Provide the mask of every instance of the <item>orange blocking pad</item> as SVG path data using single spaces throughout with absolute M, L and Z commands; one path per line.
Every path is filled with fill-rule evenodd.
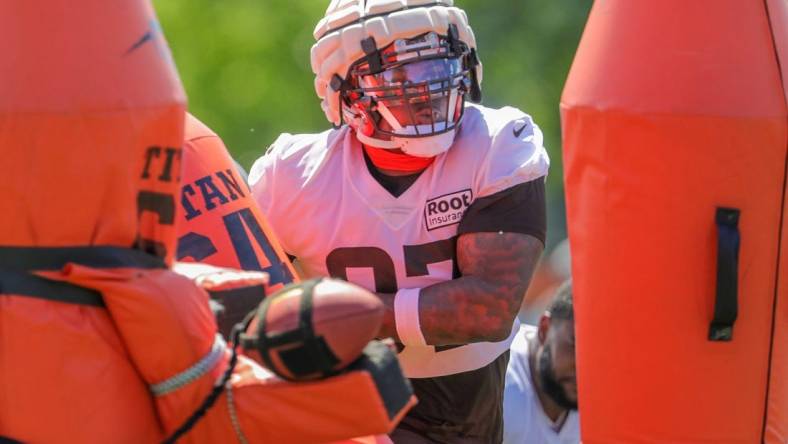
M 175 211 L 179 196 L 180 147 L 183 140 L 184 96 L 149 2 L 112 2 L 51 0 L 43 7 L 37 2 L 0 2 L 0 71 L 4 77 L 0 85 L 0 184 L 2 221 L 0 227 L 0 419 L 0 437 L 29 442 L 120 442 L 137 443 L 158 442 L 177 428 L 202 403 L 228 365 L 229 353 L 218 337 L 205 290 L 166 268 L 175 254 Z M 347 438 L 367 433 L 386 433 L 410 403 L 402 401 L 395 415 L 381 414 L 381 394 L 367 376 L 354 372 L 351 379 L 330 380 L 320 387 L 342 387 L 332 394 L 345 400 L 319 399 L 293 407 L 307 424 L 315 413 L 324 423 L 327 405 L 360 421 L 335 426 L 319 440 Z M 228 442 L 236 437 L 226 395 L 179 442 Z M 237 412 L 249 422 L 263 421 L 279 408 L 271 402 L 259 371 L 250 372 L 259 389 L 239 389 L 236 400 L 256 404 L 254 412 Z M 262 442 L 257 434 L 248 433 L 249 442 Z M 320 402 L 321 410 L 300 411 Z M 270 422 L 271 428 L 290 424 Z M 289 430 L 298 441 L 298 430 Z
M 174 256 L 174 214 L 177 191 L 176 175 L 181 142 L 185 97 L 151 6 L 145 1 L 113 3 L 85 0 L 77 7 L 69 0 L 52 0 L 43 5 L 35 2 L 0 2 L 0 152 L 0 214 L 0 377 L 3 387 L 0 397 L 0 435 L 26 442 L 156 442 L 164 437 L 147 385 L 141 379 L 98 295 L 37 277 L 37 270 L 59 270 L 71 255 L 55 247 L 114 246 L 127 248 L 133 246 L 167 257 Z M 61 302 L 70 297 L 88 304 Z
M 0 435 L 24 442 L 105 443 L 108 436 L 118 443 L 159 442 L 163 436 L 147 386 L 139 377 L 107 313 L 103 308 L 49 301 L 28 296 L 14 295 L 5 290 L 0 296 L 0 380 L 3 386 L 0 402 Z
M 89 0 L 74 8 L 71 1 L 55 0 L 43 7 L 29 2 L 4 2 L 0 7 L 0 72 L 0 149 L 2 153 L 0 190 L 4 197 L 0 202 L 0 213 L 5 214 L 0 231 L 0 245 L 30 245 L 49 246 L 96 245 L 138 246 L 158 254 L 175 256 L 165 245 L 174 241 L 173 218 L 175 207 L 185 97 L 151 6 L 146 2 L 127 2 L 121 5 Z
M 249 373 L 241 371 L 242 378 L 232 382 L 236 407 L 247 414 L 240 417 L 241 430 L 250 435 L 262 437 L 261 442 L 314 443 L 345 439 L 350 435 L 389 433 L 416 401 L 409 384 L 402 374 L 393 352 L 380 342 L 373 342 L 366 348 L 362 360 L 352 365 L 349 372 L 326 380 L 315 382 L 287 383 L 278 379 L 268 383 L 243 377 Z
M 598 0 L 594 5 L 561 99 L 567 206 L 574 276 L 578 379 L 583 443 L 694 442 L 759 442 L 763 440 L 779 239 L 785 179 L 787 116 L 784 92 L 764 3 L 729 0 L 634 2 L 627 0 Z M 718 247 L 723 231 L 714 224 L 718 206 L 740 209 L 738 263 L 735 274 L 738 312 L 729 342 L 708 340 L 718 281 Z M 781 411 L 788 407 L 783 398 L 775 408 Z
M 224 442 L 241 433 L 252 442 L 315 443 L 343 439 L 366 434 L 388 433 L 415 401 L 410 387 L 393 353 L 385 345 L 373 342 L 365 351 L 365 358 L 354 364 L 349 372 L 328 379 L 306 383 L 290 383 L 277 378 L 252 360 L 242 356 L 230 379 L 232 391 L 225 390 L 207 413 L 184 438 L 184 442 Z M 63 270 L 61 280 L 102 292 L 108 310 L 139 373 L 152 387 L 167 385 L 163 383 L 209 356 L 216 345 L 216 327 L 207 303 L 208 295 L 188 278 L 167 270 L 95 269 L 72 265 Z M 172 433 L 195 411 L 227 366 L 229 351 L 197 377 L 190 378 L 187 384 L 160 392 L 155 397 L 158 416 L 167 434 Z M 240 429 L 234 428 L 233 417 L 238 419 Z
M 772 350 L 769 381 L 769 388 L 767 404 L 767 415 L 764 432 L 764 443 L 769 444 L 783 444 L 788 442 L 788 190 L 784 196 L 783 209 L 783 224 L 781 234 L 782 239 L 780 255 L 777 288 L 775 304 Z
M 784 191 L 783 218 L 776 299 L 775 304 L 772 350 L 767 407 L 767 415 L 764 432 L 764 442 L 768 444 L 783 444 L 788 442 L 788 188 Z M 766 0 L 773 40 L 781 71 L 784 97 L 788 103 L 788 2 L 777 0 Z M 786 164 L 786 173 L 788 176 L 788 158 Z

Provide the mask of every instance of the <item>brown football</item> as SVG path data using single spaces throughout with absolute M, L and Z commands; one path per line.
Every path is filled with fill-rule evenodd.
M 267 297 L 261 304 L 255 317 L 246 330 L 246 338 L 254 338 L 255 348 L 247 353 L 280 377 L 291 380 L 309 380 L 328 376 L 341 370 L 357 359 L 366 345 L 377 335 L 381 325 L 384 306 L 376 295 L 356 285 L 340 280 L 325 278 L 292 284 Z M 259 322 L 264 315 L 265 322 Z

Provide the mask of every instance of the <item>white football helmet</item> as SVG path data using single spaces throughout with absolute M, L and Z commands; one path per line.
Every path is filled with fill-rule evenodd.
M 408 154 L 421 157 L 431 157 L 447 150 L 452 144 L 455 131 L 463 115 L 465 95 L 477 103 L 481 98 L 480 87 L 482 68 L 476 55 L 474 36 L 463 11 L 453 6 L 452 0 L 427 1 L 417 0 L 334 0 L 315 30 L 316 43 L 311 52 L 312 68 L 316 75 L 315 87 L 327 117 L 336 127 L 345 121 L 354 129 L 359 140 L 368 146 L 387 149 L 399 149 Z

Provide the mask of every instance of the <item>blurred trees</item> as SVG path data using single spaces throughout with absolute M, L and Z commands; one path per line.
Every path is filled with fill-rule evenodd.
M 153 0 L 158 16 L 171 48 L 189 99 L 189 109 L 221 136 L 236 159 L 247 169 L 281 132 L 318 132 L 329 128 L 314 91 L 309 58 L 313 28 L 324 12 L 329 0 Z M 591 4 L 593 0 L 455 0 L 456 5 L 466 10 L 475 33 L 484 70 L 483 92 L 485 105 L 494 107 L 513 105 L 532 115 L 545 134 L 545 143 L 551 155 L 552 165 L 548 183 L 551 243 L 565 235 L 562 198 L 560 143 L 559 98 Z

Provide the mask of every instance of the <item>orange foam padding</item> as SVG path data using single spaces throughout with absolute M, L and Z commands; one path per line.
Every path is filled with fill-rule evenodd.
M 245 360 L 233 385 L 235 405 L 238 410 L 241 429 L 251 436 L 261 437 L 260 442 L 277 442 L 299 444 L 319 443 L 345 439 L 366 434 L 379 435 L 390 433 L 416 401 L 409 383 L 402 373 L 393 352 L 386 346 L 378 342 L 372 342 L 365 351 L 364 357 L 347 372 L 324 380 L 309 382 L 289 383 L 279 379 L 251 378 L 251 368 L 259 368 L 258 372 L 268 372 L 250 360 Z M 369 442 L 384 444 L 387 439 L 371 437 L 364 438 Z
M 147 386 L 140 378 L 106 310 L 101 308 L 55 302 L 7 293 L 0 296 L 0 380 L 4 382 L 0 404 L 0 436 L 28 442 L 99 443 L 110 437 L 113 442 L 129 443 L 158 442 L 163 436 Z
M 778 283 L 775 304 L 771 367 L 769 379 L 769 388 L 764 439 L 765 444 L 783 444 L 788 442 L 788 193 L 786 193 L 783 210 L 782 243 L 780 253 L 780 266 L 778 274 Z
M 577 342 L 577 364 L 583 443 L 684 442 L 761 442 L 763 434 L 781 215 L 785 178 L 787 115 L 783 88 L 764 3 L 729 0 L 634 2 L 627 0 L 599 0 L 594 4 L 566 85 L 561 103 L 568 219 L 573 263 Z M 710 342 L 707 338 L 715 301 L 717 238 L 715 207 L 739 208 L 741 241 L 738 272 L 738 314 L 731 342 Z
M 783 0 L 766 0 L 768 14 L 771 27 L 772 37 L 781 69 L 782 83 L 784 87 L 784 96 L 788 103 L 788 88 L 785 87 L 788 85 L 788 3 Z
M 200 262 L 218 266 L 246 270 L 264 271 L 269 273 L 272 292 L 297 279 L 296 273 L 257 205 L 251 197 L 249 189 L 222 141 L 214 132 L 191 115 L 186 115 L 181 194 L 176 217 L 179 241 L 178 260 Z
M 184 436 L 183 441 L 200 443 L 227 442 L 236 434 L 228 407 L 231 401 L 243 433 L 250 442 L 318 443 L 364 435 L 388 433 L 415 401 L 393 353 L 384 344 L 377 344 L 378 351 L 364 354 L 370 357 L 342 375 L 309 383 L 290 383 L 277 378 L 250 359 L 242 357 L 231 378 L 232 400 L 224 392 L 203 418 Z M 167 270 L 96 269 L 75 265 L 65 267 L 59 279 L 102 292 L 109 313 L 138 372 L 148 384 L 157 384 L 190 367 L 209 352 L 216 333 L 216 325 L 207 303 L 208 295 L 189 278 Z M 203 376 L 176 390 L 155 398 L 157 415 L 167 435 L 179 427 L 202 402 L 226 368 L 229 353 Z M 380 353 L 381 346 L 388 354 Z
M 153 11 L 148 1 L 118 2 L 53 0 L 44 4 L 32 2 L 0 2 L 0 178 L 0 247 L 46 247 L 108 245 L 140 248 L 168 257 L 174 256 L 174 213 L 177 196 L 177 174 L 185 98 Z M 163 435 L 146 384 L 142 381 L 105 309 L 57 302 L 0 292 L 0 379 L 4 383 L 0 399 L 0 435 L 26 442 L 157 442 Z
M 785 199 L 783 203 L 783 212 L 782 241 L 780 252 L 780 268 L 778 274 L 778 285 L 775 303 L 772 355 L 769 382 L 769 390 L 767 404 L 767 417 L 765 428 L 764 440 L 766 444 L 783 444 L 788 442 L 788 190 L 786 190 Z M 780 64 L 785 97 L 788 102 L 788 3 L 780 0 L 766 0 L 775 47 Z
M 148 384 L 160 383 L 194 365 L 210 351 L 215 339 L 216 324 L 208 304 L 208 294 L 190 279 L 166 269 L 150 270 L 120 269 L 97 269 L 71 264 L 64 268 L 60 278 L 70 283 L 101 292 L 109 313 L 138 372 Z M 167 395 L 155 398 L 157 414 L 167 434 L 171 433 L 185 421 L 207 395 L 225 368 L 225 359 L 202 377 Z M 227 429 L 218 428 L 214 433 L 228 433 Z
M 0 245 L 48 246 L 109 245 L 128 247 L 135 245 L 173 257 L 174 251 L 173 215 L 178 198 L 177 185 L 185 97 L 152 8 L 147 1 L 112 4 L 98 0 L 88 0 L 76 8 L 69 0 L 53 0 L 44 7 L 28 2 L 4 2 L 0 8 L 0 62 L 0 150 L 3 160 L 0 164 L 1 213 L 5 215 L 0 233 Z

